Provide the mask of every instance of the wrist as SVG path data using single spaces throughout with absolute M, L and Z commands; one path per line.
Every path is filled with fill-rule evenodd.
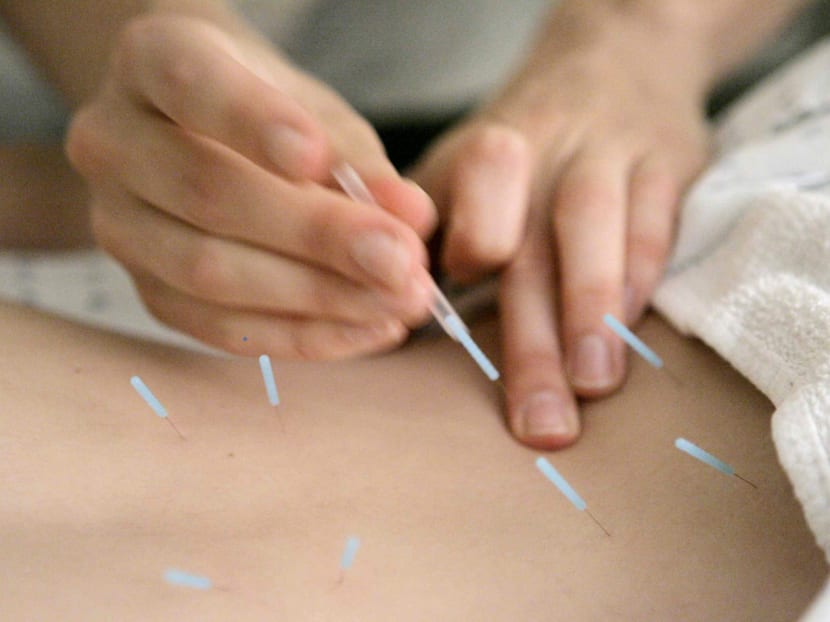
M 676 74 L 679 80 L 684 80 L 690 89 L 690 94 L 702 102 L 720 78 L 723 71 L 713 50 L 713 35 L 711 21 L 705 10 L 710 3 L 693 0 L 626 0 L 613 2 L 609 0 L 616 8 L 617 27 L 624 31 L 628 30 L 635 38 L 638 34 L 652 49 L 644 49 L 643 54 L 674 64 L 674 70 L 668 66 L 668 74 Z
M 645 24 L 668 34 L 678 41 L 693 45 L 699 51 L 701 64 L 705 69 L 708 83 L 712 85 L 735 69 L 761 47 L 763 43 L 794 18 L 798 11 L 808 4 L 807 0 L 599 0 L 597 4 L 611 5 L 630 20 Z
M 702 103 L 719 76 L 718 69 L 713 62 L 706 21 L 689 0 L 593 0 L 589 3 L 578 0 L 566 0 L 553 10 L 539 42 L 538 49 L 548 49 L 544 55 L 550 59 L 575 52 L 588 58 L 614 58 L 631 66 L 634 74 L 665 82 L 693 101 Z

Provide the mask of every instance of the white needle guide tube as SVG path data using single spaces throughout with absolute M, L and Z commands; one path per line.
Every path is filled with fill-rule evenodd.
M 495 382 L 499 377 L 499 373 L 475 343 L 469 335 L 469 329 L 438 287 L 434 280 L 430 276 L 430 286 L 432 293 L 432 300 L 429 306 L 430 311 L 440 326 L 452 339 L 462 344 L 486 375 Z M 366 204 L 377 205 L 377 202 L 356 171 L 348 163 L 342 162 L 331 169 L 332 175 L 347 195 L 354 200 Z

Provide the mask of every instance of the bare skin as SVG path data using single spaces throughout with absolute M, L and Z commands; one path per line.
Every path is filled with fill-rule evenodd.
M 241 331 L 257 337 L 267 351 L 279 357 L 330 359 L 380 351 L 395 346 L 428 314 L 425 239 L 437 223 L 432 200 L 393 171 L 372 128 L 332 91 L 297 69 L 218 2 L 165 2 L 83 3 L 80 10 L 43 21 L 44 2 L 4 2 L 4 12 L 73 101 L 85 102 L 76 115 L 68 143 L 69 156 L 92 186 L 92 223 L 98 241 L 130 270 L 146 304 L 162 320 L 211 344 L 235 353 L 254 354 L 234 337 Z M 630 0 L 567 1 L 552 12 L 524 63 L 504 88 L 436 145 L 412 174 L 434 199 L 448 231 L 445 261 L 452 276 L 468 281 L 495 269 L 502 274 L 501 315 L 508 418 L 515 437 L 535 447 L 554 448 L 573 443 L 581 429 L 575 398 L 603 396 L 622 385 L 626 366 L 624 350 L 600 321 L 606 311 L 636 322 L 660 275 L 671 241 L 680 196 L 706 160 L 708 135 L 701 104 L 710 86 L 785 22 L 801 0 Z M 384 210 L 354 203 L 333 188 L 329 168 L 343 158 L 365 177 Z M 66 25 L 86 18 L 81 34 L 97 25 L 95 45 Z
M 274 363 L 282 404 L 276 410 L 268 404 L 256 360 L 216 358 L 110 335 L 5 305 L 0 307 L 0 389 L 4 397 L 0 415 L 0 577 L 4 617 L 13 620 L 277 620 L 570 620 L 793 620 L 806 606 L 828 572 L 776 459 L 769 432 L 770 404 L 720 358 L 697 342 L 683 339 L 656 318 L 647 318 L 640 333 L 682 377 L 682 386 L 636 359 L 624 391 L 586 407 L 585 442 L 547 457 L 573 485 L 611 536 L 571 505 L 533 466 L 538 453 L 514 442 L 504 434 L 498 391 L 450 340 L 420 341 L 383 357 L 336 363 Z M 759 489 L 701 464 L 672 447 L 677 436 L 687 437 L 730 463 Z M 133 374 L 142 376 L 187 438 L 183 440 L 143 402 L 128 383 Z M 208 576 L 217 587 L 208 593 L 166 585 L 161 574 L 170 567 Z M 339 556 L 349 535 L 362 539 L 354 564 L 340 583 Z M 492 324 L 475 328 L 475 336 L 489 352 L 498 340 Z

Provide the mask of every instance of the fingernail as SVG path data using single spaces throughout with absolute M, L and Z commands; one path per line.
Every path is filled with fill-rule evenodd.
M 399 331 L 396 324 L 388 323 L 383 323 L 369 326 L 347 326 L 342 329 L 342 333 L 345 339 L 350 342 L 357 345 L 370 343 L 379 342 L 391 337 Z
M 580 388 L 599 388 L 608 386 L 613 383 L 610 350 L 605 340 L 600 335 L 589 335 L 582 338 L 579 342 L 574 356 L 571 360 L 571 381 Z
M 398 240 L 387 234 L 372 232 L 363 235 L 353 242 L 351 249 L 351 255 L 355 262 L 370 276 L 388 287 L 396 289 L 403 285 L 406 280 L 410 265 L 410 256 L 404 245 Z
M 578 425 L 575 412 L 552 392 L 545 391 L 531 395 L 520 409 L 521 417 L 521 428 L 524 432 L 524 438 L 565 437 L 571 437 L 576 433 Z
M 280 125 L 272 128 L 265 134 L 265 151 L 270 160 L 284 173 L 298 177 L 302 175 L 303 160 L 308 151 L 309 142 L 305 136 L 296 130 L 287 126 Z

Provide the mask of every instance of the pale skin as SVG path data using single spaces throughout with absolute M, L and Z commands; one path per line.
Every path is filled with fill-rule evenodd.
M 4 396 L 0 413 L 0 595 L 4 619 L 19 621 L 308 621 L 467 620 L 552 622 L 750 620 L 756 622 L 796 620 L 826 578 L 827 568 L 778 461 L 769 435 L 771 404 L 721 358 L 698 342 L 682 338 L 654 315 L 638 329 L 674 370 L 683 370 L 683 387 L 637 358 L 624 392 L 586 406 L 586 441 L 546 457 L 576 489 L 611 537 L 571 504 L 533 466 L 540 453 L 517 444 L 504 434 L 498 392 L 448 339 L 420 340 L 382 357 L 327 364 L 274 361 L 282 402 L 276 409 L 269 405 L 256 360 L 207 356 L 81 327 L 25 309 L 0 304 L 0 392 Z M 712 469 L 673 448 L 677 436 L 687 437 L 725 460 L 758 488 Z M 144 403 L 128 382 L 133 374 L 141 375 L 187 438 L 182 439 Z M 216 587 L 209 593 L 165 584 L 161 574 L 170 567 L 209 577 Z M 353 564 L 341 581 L 340 556 L 350 534 L 362 540 Z M 497 343 L 495 324 L 473 326 L 475 337 L 488 349 Z
M 73 10 L 44 20 L 54 2 L 5 2 L 5 14 L 71 99 L 82 103 L 69 135 L 68 155 L 91 184 L 93 225 L 97 240 L 129 269 L 147 306 L 161 319 L 213 345 L 235 353 L 255 354 L 237 337 L 250 334 L 274 356 L 327 359 L 364 354 L 394 347 L 427 315 L 426 239 L 440 218 L 448 230 L 443 262 L 451 275 L 465 281 L 498 270 L 507 419 L 516 438 L 530 445 L 552 449 L 573 443 L 581 431 L 575 398 L 603 396 L 619 387 L 625 376 L 625 350 L 601 321 L 607 311 L 634 323 L 644 310 L 670 249 L 679 199 L 708 158 L 708 133 L 702 103 L 710 86 L 777 30 L 803 2 L 799 0 L 691 0 L 567 1 L 554 10 L 515 75 L 476 112 L 435 145 L 411 174 L 425 193 L 393 171 L 372 128 L 330 89 L 302 73 L 218 2 L 171 2 L 72 2 Z M 364 176 L 383 210 L 349 201 L 331 182 L 329 168 L 343 158 Z M 68 26 L 75 20 L 85 20 L 80 34 Z

